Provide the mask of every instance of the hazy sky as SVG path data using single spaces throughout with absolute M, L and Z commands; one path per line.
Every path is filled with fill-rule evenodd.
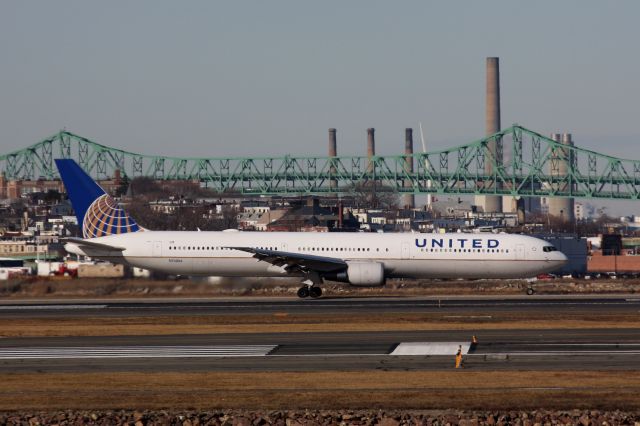
M 183 156 L 231 156 L 297 154 L 326 155 L 328 127 L 338 128 L 338 153 L 364 154 L 367 127 L 376 127 L 377 152 L 381 154 L 401 153 L 405 127 L 416 127 L 422 121 L 431 149 L 466 143 L 484 136 L 485 57 L 500 56 L 501 67 L 502 123 L 505 128 L 516 122 L 540 133 L 572 132 L 577 145 L 610 154 L 640 160 L 640 50 L 639 1 L 372 1 L 158 1 L 4 1 L 0 1 L 0 152 L 4 153 L 34 143 L 63 128 L 110 146 L 143 153 Z

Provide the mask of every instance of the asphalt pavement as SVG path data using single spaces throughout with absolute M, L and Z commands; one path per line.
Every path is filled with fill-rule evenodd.
M 579 314 L 600 313 L 640 313 L 640 296 L 630 295 L 613 295 L 608 296 L 501 296 L 429 297 L 345 297 L 310 299 L 263 297 L 259 298 L 171 299 L 108 299 L 80 300 L 58 299 L 28 300 L 0 300 L 0 317 L 94 317 L 166 316 L 256 314 L 288 313 L 293 314 L 307 313 L 320 314 L 350 313 L 359 314 L 368 313 L 372 314 L 400 312 L 405 313 L 460 313 L 479 312 L 487 314 L 494 312 L 571 313 Z
M 468 331 L 449 331 L 374 332 L 274 333 L 140 336 L 40 337 L 0 339 L 0 373 L 17 372 L 74 372 L 129 371 L 153 372 L 168 371 L 186 372 L 193 371 L 311 371 L 334 370 L 340 371 L 369 370 L 407 371 L 451 369 L 453 365 L 455 350 L 450 354 L 398 356 L 391 354 L 400 343 L 413 342 L 439 346 L 445 343 L 455 348 L 459 344 L 469 344 L 471 337 Z M 484 330 L 477 334 L 478 341 L 465 356 L 465 368 L 476 370 L 640 370 L 640 329 L 553 329 L 549 330 Z

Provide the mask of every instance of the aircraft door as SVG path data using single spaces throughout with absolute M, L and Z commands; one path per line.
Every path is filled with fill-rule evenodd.
M 524 260 L 525 258 L 525 247 L 523 244 L 519 244 L 515 246 L 517 247 L 516 248 L 515 252 L 516 256 L 516 260 Z
M 154 241 L 153 243 L 152 252 L 152 256 L 155 257 L 161 257 L 162 255 L 162 242 L 160 241 Z
M 401 258 L 404 259 L 410 259 L 410 246 L 408 242 L 403 242 L 402 245 L 401 254 Z
M 281 246 L 281 251 L 286 251 L 284 252 L 288 251 L 287 248 L 288 247 L 286 243 L 282 243 Z

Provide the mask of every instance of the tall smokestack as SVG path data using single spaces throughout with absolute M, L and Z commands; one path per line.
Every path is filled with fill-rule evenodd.
M 412 128 L 405 128 L 405 168 L 407 172 L 414 172 L 413 155 L 413 135 Z M 403 194 L 403 205 L 404 205 L 410 208 L 415 208 L 415 198 L 414 194 Z M 410 188 L 412 187 L 412 183 L 409 179 L 404 181 L 404 186 Z
M 486 128 L 486 135 L 488 136 L 501 131 L 500 114 L 500 94 L 499 71 L 499 57 L 488 57 L 486 60 Z M 481 197 L 476 197 L 476 204 L 482 205 L 485 212 L 502 212 L 502 196 L 483 196 Z M 487 154 L 485 160 L 485 175 L 492 175 L 494 171 L 492 161 L 488 156 L 494 157 L 499 164 L 503 159 L 498 157 L 498 153 L 502 151 L 497 149 L 497 141 L 493 140 L 487 144 Z
M 489 135 L 499 132 L 501 129 L 500 94 L 499 71 L 499 58 L 495 57 L 488 57 L 486 61 L 486 134 Z
M 572 150 L 561 148 L 553 151 L 549 165 L 549 172 L 552 178 L 558 182 L 552 184 L 555 190 L 562 192 L 567 192 L 571 189 L 567 181 L 561 182 L 558 181 L 566 179 L 573 164 L 574 158 Z M 572 222 L 574 219 L 574 198 L 557 198 L 553 197 L 548 199 L 548 214 L 560 218 L 564 221 Z M 560 134 L 551 134 L 551 139 L 566 146 L 573 146 L 572 135 L 568 133 Z
M 368 128 L 367 131 L 367 155 L 370 161 L 369 167 L 368 170 L 369 172 L 373 172 L 374 166 L 370 159 L 374 156 L 375 156 L 375 129 L 373 128 Z
M 328 157 L 337 157 L 337 143 L 336 132 L 337 132 L 335 128 L 329 128 L 329 138 Z M 333 189 L 337 188 L 338 184 L 336 179 L 330 178 L 330 188 Z M 336 172 L 336 168 L 332 165 L 330 168 L 330 176 L 334 176 Z
M 367 131 L 367 156 L 370 157 L 375 156 L 375 129 L 373 128 L 368 128 Z
M 337 155 L 337 140 L 336 136 L 337 130 L 334 128 L 330 128 L 329 131 L 329 140 L 328 155 L 331 157 L 336 157 Z

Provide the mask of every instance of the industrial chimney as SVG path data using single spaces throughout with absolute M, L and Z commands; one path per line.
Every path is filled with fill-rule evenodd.
M 336 134 L 337 130 L 334 128 L 329 128 L 329 139 L 328 156 L 334 158 L 337 156 L 337 141 Z M 332 190 L 337 188 L 339 182 L 335 179 L 331 178 L 330 181 L 330 187 Z M 330 174 L 332 177 L 335 175 L 336 171 L 335 167 L 331 165 L 330 170 Z
M 501 130 L 500 115 L 500 95 L 499 72 L 499 57 L 488 57 L 486 60 L 486 133 L 487 136 L 497 133 Z M 482 206 L 485 212 L 502 212 L 502 196 L 477 196 L 474 204 Z M 487 145 L 485 164 L 485 175 L 493 175 L 493 165 L 489 157 L 496 158 L 496 162 L 502 162 L 502 158 L 497 157 L 498 153 L 503 151 L 497 149 L 498 141 L 492 140 Z
M 557 182 L 553 184 L 555 191 L 568 192 L 570 188 L 569 183 L 565 180 L 568 175 L 573 162 L 573 152 L 569 149 L 561 148 L 553 151 L 549 164 L 549 173 L 552 179 Z M 553 216 L 560 217 L 564 221 L 572 222 L 574 219 L 574 198 L 560 198 L 550 197 L 548 200 L 548 213 Z M 551 138 L 555 141 L 567 146 L 573 146 L 572 136 L 569 132 L 562 134 L 552 134 Z
M 372 157 L 375 156 L 375 128 L 367 128 L 367 155 L 369 159 L 369 164 L 368 171 L 373 173 L 374 166 L 372 162 Z
M 412 128 L 405 128 L 405 168 L 407 172 L 413 172 L 414 168 L 413 159 L 413 137 Z M 409 208 L 415 208 L 415 198 L 414 194 L 409 193 L 403 195 L 403 205 Z M 412 181 L 408 180 L 404 180 L 404 186 L 408 188 L 412 188 Z

